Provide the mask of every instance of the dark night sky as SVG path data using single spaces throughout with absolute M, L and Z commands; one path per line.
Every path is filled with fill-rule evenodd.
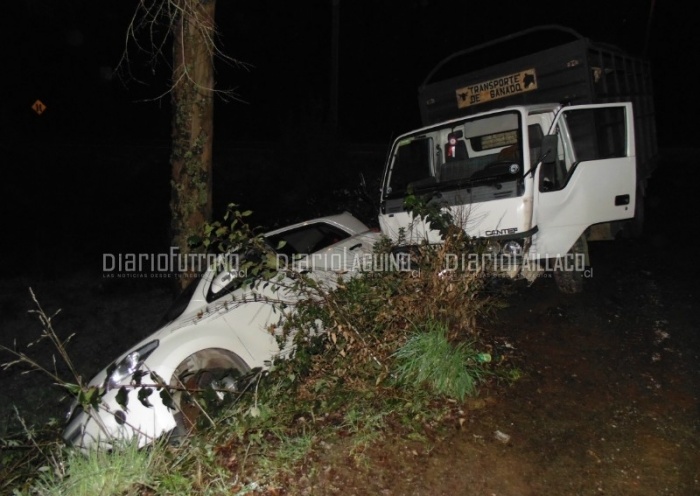
M 4 177 L 2 187 L 3 250 L 42 253 L 39 247 L 89 245 L 98 252 L 128 231 L 137 238 L 164 238 L 168 226 L 132 228 L 128 221 L 149 212 L 158 220 L 167 214 L 167 148 L 170 129 L 169 100 L 155 98 L 167 88 L 169 67 L 163 60 L 154 67 L 134 43 L 130 44 L 132 78 L 115 76 L 112 72 L 124 49 L 125 31 L 136 4 L 135 0 L 21 0 L 6 3 L 0 23 L 3 98 L 0 104 L 0 144 Z M 396 135 L 419 125 L 417 88 L 433 66 L 454 51 L 539 24 L 562 24 L 594 40 L 615 44 L 636 55 L 647 49 L 654 72 L 659 141 L 662 146 L 695 146 L 695 128 L 685 128 L 696 105 L 688 79 L 689 67 L 697 58 L 697 30 L 690 15 L 667 1 L 639 0 L 568 2 L 473 2 L 437 0 L 394 1 L 340 0 L 339 99 L 339 129 L 341 141 L 387 144 Z M 215 146 L 249 142 L 278 142 L 305 136 L 307 148 L 315 146 L 311 139 L 327 126 L 330 90 L 331 0 L 233 2 L 218 0 L 217 17 L 224 52 L 249 65 L 248 69 L 218 63 L 217 87 L 235 89 L 241 101 L 216 101 Z M 290 159 L 289 174 L 303 177 L 306 171 Z M 30 106 L 39 98 L 48 109 L 39 117 Z M 142 146 L 138 162 L 129 159 Z
M 416 88 L 431 68 L 451 52 L 538 24 L 568 25 L 593 40 L 609 42 L 638 55 L 647 47 L 656 75 L 657 108 L 662 119 L 679 104 L 677 83 L 687 71 L 688 54 L 695 48 L 697 37 L 689 16 L 665 2 L 656 2 L 648 31 L 652 0 L 565 2 L 463 2 L 432 0 L 369 2 L 371 1 L 340 1 L 340 126 L 349 139 L 381 142 L 418 124 Z M 168 100 L 144 102 L 163 93 L 169 68 L 162 60 L 154 69 L 133 43 L 130 47 L 133 60 L 130 71 L 143 82 L 109 76 L 124 48 L 126 27 L 135 1 L 27 0 L 9 3 L 2 22 L 3 95 L 1 124 L 3 142 L 39 138 L 78 142 L 87 139 L 99 142 L 119 136 L 137 141 L 167 140 L 169 129 Z M 324 120 L 328 109 L 330 69 L 331 0 L 236 2 L 218 0 L 217 17 L 225 53 L 250 65 L 248 70 L 219 64 L 218 88 L 235 88 L 242 101 L 217 102 L 218 139 L 269 139 L 300 118 Z M 661 125 L 663 142 L 677 146 L 690 137 L 679 128 L 670 133 Z M 28 108 L 37 97 L 47 104 L 48 112 L 38 119 Z

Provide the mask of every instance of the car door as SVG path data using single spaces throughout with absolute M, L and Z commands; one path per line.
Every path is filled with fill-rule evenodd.
M 610 104 L 572 106 L 563 108 L 556 117 L 548 134 L 556 137 L 556 144 L 551 147 L 549 159 L 545 159 L 538 170 L 535 216 L 538 232 L 533 238 L 532 252 L 536 258 L 549 258 L 564 255 L 589 226 L 600 223 L 629 219 L 634 216 L 636 173 L 634 118 L 631 102 Z

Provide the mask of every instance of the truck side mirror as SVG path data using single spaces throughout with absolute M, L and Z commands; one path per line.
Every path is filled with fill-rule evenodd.
M 550 164 L 555 163 L 558 155 L 558 135 L 547 135 L 543 137 L 541 145 L 541 152 L 542 162 L 545 164 Z

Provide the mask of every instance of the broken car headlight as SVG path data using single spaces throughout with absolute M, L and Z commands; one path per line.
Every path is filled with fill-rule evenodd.
M 112 365 L 108 370 L 108 374 L 105 383 L 105 388 L 107 392 L 121 383 L 127 377 L 136 372 L 145 359 L 159 346 L 159 340 L 154 340 L 144 345 L 138 349 L 129 353 L 117 363 Z

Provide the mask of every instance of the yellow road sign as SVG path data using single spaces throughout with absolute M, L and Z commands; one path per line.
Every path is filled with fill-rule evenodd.
M 46 107 L 44 103 L 37 99 L 32 105 L 32 109 L 37 115 L 41 115 L 46 109 Z

